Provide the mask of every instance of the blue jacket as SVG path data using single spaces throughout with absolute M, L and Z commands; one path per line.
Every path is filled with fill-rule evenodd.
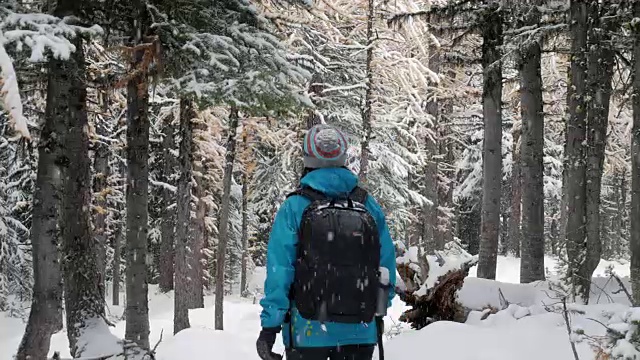
M 311 203 L 304 197 L 296 195 L 288 198 L 283 204 L 276 215 L 268 243 L 265 288 L 265 294 L 260 303 L 263 309 L 261 315 L 261 326 L 267 328 L 282 327 L 285 346 L 289 348 L 290 326 L 294 333 L 294 347 L 331 347 L 354 344 L 375 344 L 377 339 L 375 323 L 348 324 L 327 322 L 323 329 L 319 323 L 302 318 L 288 298 L 289 291 L 294 277 L 294 264 L 296 257 L 297 234 L 304 209 Z M 325 168 L 312 171 L 302 178 L 301 185 L 309 186 L 331 197 L 349 194 L 356 186 L 359 179 L 350 171 L 343 168 Z M 391 285 L 395 286 L 396 276 L 395 251 L 382 210 L 373 197 L 368 196 L 365 205 L 375 219 L 379 231 L 381 243 L 381 265 L 389 270 Z M 285 316 L 292 307 L 291 326 L 284 324 Z M 389 295 L 388 306 L 395 295 L 392 290 Z

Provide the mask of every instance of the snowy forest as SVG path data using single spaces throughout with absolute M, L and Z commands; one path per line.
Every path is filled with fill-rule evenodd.
M 640 243 L 640 0 L 0 0 L 0 337 L 1 359 L 258 359 L 255 349 L 271 222 L 287 194 L 296 189 L 303 170 L 302 140 L 306 130 L 319 123 L 332 124 L 346 133 L 350 144 L 348 166 L 383 208 L 396 248 L 400 285 L 385 323 L 386 360 L 411 358 L 428 348 L 430 359 L 488 360 L 640 360 L 640 295 Z

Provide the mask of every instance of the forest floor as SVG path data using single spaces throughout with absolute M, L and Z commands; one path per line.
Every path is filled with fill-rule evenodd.
M 459 300 L 467 307 L 477 310 L 471 313 L 466 323 L 438 322 L 417 332 L 396 321 L 404 309 L 404 304 L 396 298 L 386 321 L 387 336 L 385 351 L 387 360 L 407 360 L 423 353 L 430 359 L 467 360 L 569 360 L 574 358 L 561 307 L 546 283 L 519 285 L 519 259 L 499 257 L 497 282 L 475 278 L 475 267 L 459 293 Z M 191 328 L 173 336 L 173 294 L 161 294 L 155 286 L 149 288 L 150 343 L 155 344 L 163 336 L 157 350 L 157 360 L 202 359 L 258 360 L 254 344 L 260 328 L 258 298 L 245 299 L 231 296 L 225 301 L 224 316 L 225 331 L 213 331 L 214 311 L 214 296 L 205 296 L 205 308 L 190 311 Z M 572 329 L 581 329 L 595 341 L 605 333 L 605 327 L 596 321 L 609 324 L 630 308 L 624 293 L 612 294 L 619 288 L 615 281 L 606 279 L 606 269 L 609 265 L 626 282 L 629 272 L 629 265 L 602 261 L 595 274 L 595 290 L 589 306 L 569 304 Z M 0 313 L 0 350 L 0 360 L 10 360 L 18 347 L 25 325 L 22 319 L 11 318 L 5 313 Z M 111 330 L 118 337 L 124 337 L 125 322 L 120 320 L 124 309 L 120 306 L 108 306 L 108 318 L 116 324 Z M 63 357 L 69 357 L 66 333 L 60 332 L 52 337 L 51 351 L 59 351 Z M 576 344 L 579 360 L 594 360 L 596 354 L 587 339 Z M 251 286 L 258 291 L 263 280 L 263 271 L 257 271 Z M 481 320 L 487 305 L 504 309 Z M 546 258 L 550 278 L 554 278 L 555 259 Z M 279 340 L 274 350 L 280 353 L 284 350 Z

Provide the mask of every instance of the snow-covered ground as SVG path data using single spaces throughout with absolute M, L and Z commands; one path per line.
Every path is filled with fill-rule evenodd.
M 567 360 L 573 358 L 565 323 L 547 284 L 517 285 L 519 277 L 519 259 L 499 257 L 496 282 L 475 278 L 475 267 L 458 296 L 466 306 L 479 310 L 489 305 L 501 307 L 500 292 L 510 304 L 508 308 L 481 321 L 482 312 L 472 312 L 466 324 L 439 322 L 418 331 L 408 329 L 406 325 L 398 323 L 397 319 L 404 309 L 404 304 L 396 299 L 386 322 L 390 338 L 385 346 L 386 360 L 404 360 L 415 357 L 417 353 L 428 354 L 428 359 L 467 360 Z M 225 302 L 225 331 L 213 331 L 213 297 L 207 295 L 204 308 L 190 311 L 191 328 L 173 336 L 173 294 L 160 294 L 153 285 L 150 289 L 150 343 L 155 344 L 163 333 L 157 356 L 158 360 L 203 359 L 208 358 L 242 360 L 259 360 L 253 347 L 259 330 L 259 299 L 230 297 Z M 585 314 L 572 315 L 573 328 L 582 328 L 589 335 L 600 336 L 605 333 L 604 327 L 593 319 L 607 324 L 613 315 L 622 313 L 628 309 L 628 303 L 622 294 L 612 295 L 618 286 L 605 278 L 605 270 L 610 264 L 620 277 L 629 276 L 629 265 L 602 261 L 596 272 L 596 284 L 605 290 L 593 295 L 592 302 L 599 304 L 580 308 Z M 18 346 L 25 326 L 21 319 L 11 318 L 0 312 L 0 349 L 0 360 L 10 360 Z M 120 320 L 124 308 L 109 306 L 108 318 L 117 324 L 111 331 L 118 337 L 124 337 L 125 323 Z M 65 357 L 69 356 L 66 334 L 62 332 L 52 336 L 51 352 L 58 351 Z M 581 360 L 595 360 L 594 352 L 586 341 L 576 345 Z M 264 277 L 263 269 L 258 268 L 250 284 L 251 289 L 259 291 Z M 554 278 L 555 260 L 547 257 L 546 262 L 550 277 Z M 282 353 L 282 346 L 279 341 L 275 351 Z M 617 303 L 611 303 L 610 295 Z

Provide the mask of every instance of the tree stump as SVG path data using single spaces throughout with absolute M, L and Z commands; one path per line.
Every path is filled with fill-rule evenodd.
M 406 290 L 398 292 L 399 297 L 411 308 L 401 315 L 400 320 L 409 323 L 413 329 L 420 329 L 434 322 L 442 320 L 461 322 L 466 321 L 466 312 L 464 308 L 457 300 L 457 291 L 462 288 L 465 278 L 468 274 L 470 268 L 477 264 L 477 256 L 471 256 L 458 246 L 448 244 L 449 251 L 455 250 L 456 254 L 452 256 L 445 251 L 432 256 L 415 256 L 416 250 L 412 251 L 414 256 L 405 256 L 406 252 L 398 260 L 397 270 L 404 283 Z M 428 276 L 436 277 L 435 281 Z

